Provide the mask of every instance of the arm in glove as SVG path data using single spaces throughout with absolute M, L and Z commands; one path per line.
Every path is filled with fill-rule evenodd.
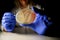
M 47 21 L 46 16 L 42 16 L 38 14 L 36 14 L 36 18 L 34 22 L 30 24 L 19 24 L 22 26 L 28 26 L 33 30 L 39 34 L 41 35 L 42 33 L 43 35 L 47 27 L 44 21 L 45 21 L 50 25 L 52 23 L 48 22 L 48 19 Z
M 13 13 L 9 12 L 5 12 L 2 18 L 2 27 L 3 27 L 5 31 L 9 32 L 13 31 L 14 28 L 16 23 L 15 16 L 14 17 Z

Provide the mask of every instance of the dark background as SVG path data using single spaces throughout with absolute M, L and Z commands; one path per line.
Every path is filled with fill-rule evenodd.
M 49 26 L 44 35 L 46 35 L 46 36 L 51 36 L 51 37 L 60 37 L 60 32 L 59 31 L 60 31 L 60 25 L 59 25 L 59 15 L 58 12 L 56 10 L 58 10 L 56 6 L 57 6 L 56 3 L 54 3 L 54 1 L 51 1 L 51 0 L 47 1 L 47 0 L 38 0 L 38 1 L 34 1 L 35 3 L 37 3 L 46 9 L 44 11 L 47 16 L 51 17 L 52 20 L 51 21 L 54 23 L 51 26 Z M 14 0 L 0 0 L 0 22 L 1 22 L 2 15 L 4 14 L 4 12 L 10 12 L 12 8 L 14 8 L 15 5 L 14 5 Z M 40 1 L 40 2 L 39 2 Z

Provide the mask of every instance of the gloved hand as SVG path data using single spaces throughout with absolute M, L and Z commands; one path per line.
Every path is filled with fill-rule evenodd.
M 13 13 L 9 12 L 5 12 L 2 18 L 2 27 L 3 27 L 5 31 L 9 32 L 13 31 L 16 23 L 15 16 L 14 17 Z
M 19 24 L 23 27 L 24 26 L 28 26 L 29 27 L 36 32 L 41 35 L 43 35 L 47 27 L 44 21 L 46 20 L 45 15 L 44 17 L 40 15 L 37 13 L 36 16 L 36 18 L 34 22 L 30 24 Z M 47 23 L 49 23 L 48 21 Z

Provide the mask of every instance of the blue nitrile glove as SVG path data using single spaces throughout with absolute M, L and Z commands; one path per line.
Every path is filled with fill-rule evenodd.
M 40 15 L 37 13 L 36 16 L 36 18 L 34 22 L 30 24 L 19 24 L 22 26 L 28 26 L 33 30 L 39 34 L 42 35 L 44 34 L 45 30 L 47 27 L 44 21 L 47 19 L 44 19 L 45 15 L 44 17 Z M 42 20 L 42 18 L 43 18 L 43 19 Z M 49 23 L 49 22 L 48 21 L 48 23 Z
M 43 15 L 45 16 L 38 14 L 40 13 L 36 13 L 36 18 L 34 22 L 30 24 L 18 24 L 23 27 L 28 26 L 29 27 L 36 32 L 41 35 L 42 34 L 44 34 L 46 27 L 47 29 L 47 24 L 46 26 L 45 21 L 49 26 L 51 24 L 48 20 L 46 15 Z M 34 7 L 32 7 L 33 12 L 34 11 Z
M 14 14 L 10 12 L 5 12 L 2 18 L 2 27 L 8 32 L 9 32 L 13 31 L 16 24 L 16 22 Z

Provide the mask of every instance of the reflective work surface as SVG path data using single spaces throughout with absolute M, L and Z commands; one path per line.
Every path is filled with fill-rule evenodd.
M 57 38 L 50 37 L 44 36 L 39 35 L 41 36 L 37 35 L 33 34 L 35 35 L 31 34 L 21 34 L 13 33 L 1 32 L 0 35 L 0 40 L 60 40 Z

